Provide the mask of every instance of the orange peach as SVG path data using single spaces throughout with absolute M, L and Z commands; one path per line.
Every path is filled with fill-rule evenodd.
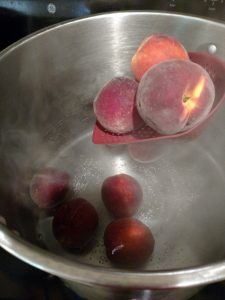
M 142 78 L 139 84 L 137 95 L 137 107 L 140 115 L 147 124 L 161 134 L 174 134 L 191 128 L 203 121 L 211 110 L 215 96 L 215 87 L 208 73 L 199 65 L 187 60 L 170 60 L 161 63 L 148 70 Z
M 186 50 L 181 43 L 171 36 L 156 34 L 158 35 L 153 35 L 145 39 L 140 46 L 136 52 L 132 59 L 131 65 L 135 78 L 139 81 L 147 70 L 153 66 L 164 61 L 174 59 L 178 59 L 189 60 L 188 54 Z

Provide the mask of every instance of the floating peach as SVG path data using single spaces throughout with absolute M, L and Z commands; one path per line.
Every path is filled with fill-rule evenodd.
M 107 130 L 114 133 L 121 134 L 129 132 L 136 129 L 140 127 L 143 123 L 137 111 L 135 98 L 137 90 L 138 84 L 135 80 L 125 77 L 116 77 L 109 82 L 104 86 L 96 97 L 94 101 L 94 111 L 97 119 L 100 124 Z
M 62 171 L 52 168 L 47 168 L 40 171 L 36 174 L 33 177 L 30 184 L 30 195 L 32 200 L 41 208 L 50 208 L 62 201 L 66 194 L 69 190 L 70 182 L 70 175 L 66 172 Z
M 148 70 L 142 78 L 139 85 L 137 95 L 137 105 L 139 113 L 143 119 L 147 124 L 158 132 L 164 134 L 173 134 L 193 127 L 205 119 L 212 107 L 215 96 L 215 90 L 214 85 L 208 73 L 199 65 L 190 61 L 180 60 L 170 60 L 159 64 Z
M 141 163 L 148 163 L 153 162 L 159 159 L 163 154 L 167 152 L 169 144 L 169 143 L 170 142 L 162 140 L 164 141 L 155 141 L 136 143 L 132 143 L 127 146 L 130 157 L 134 160 Z
M 139 207 L 143 197 L 142 190 L 140 185 L 136 179 L 126 174 L 120 174 L 113 176 L 109 177 L 103 182 L 102 189 L 102 198 L 105 205 L 109 212 L 116 218 L 127 217 L 131 216 L 136 213 Z
M 106 253 L 110 261 L 115 264 L 126 267 L 137 267 L 141 265 L 146 262 L 151 255 L 153 251 L 154 247 L 154 238 L 150 229 L 144 224 L 140 221 L 136 219 L 129 218 L 125 218 L 116 220 L 110 223 L 107 227 L 104 234 L 104 242 L 106 249 Z
M 187 52 L 181 43 L 171 36 L 156 34 L 158 35 L 153 35 L 145 39 L 140 46 L 136 52 L 132 59 L 131 66 L 136 79 L 139 81 L 147 70 L 153 66 L 164 61 L 173 59 L 177 59 L 190 60 Z
M 98 215 L 93 205 L 86 200 L 81 198 L 77 198 L 70 201 L 66 202 L 60 206 L 57 210 L 52 222 L 53 233 L 56 239 L 60 242 L 63 247 L 70 249 L 83 248 L 89 241 L 92 237 L 98 225 Z

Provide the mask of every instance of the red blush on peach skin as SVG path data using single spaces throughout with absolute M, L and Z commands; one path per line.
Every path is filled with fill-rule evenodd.
M 120 135 L 115 134 L 111 133 L 106 130 L 97 122 L 96 123 L 93 131 L 92 140 L 94 144 L 127 144 L 148 141 L 155 141 L 164 139 L 187 138 L 190 136 L 198 136 L 206 126 L 208 121 L 215 113 L 223 103 L 225 99 L 225 62 L 218 58 L 213 55 L 207 53 L 201 52 L 190 52 L 189 55 L 191 61 L 196 63 L 203 67 L 209 74 L 215 86 L 215 100 L 212 108 L 207 117 L 203 121 L 192 128 L 175 134 L 167 135 L 160 134 L 153 130 L 153 129 L 146 125 L 139 129 L 126 134 Z

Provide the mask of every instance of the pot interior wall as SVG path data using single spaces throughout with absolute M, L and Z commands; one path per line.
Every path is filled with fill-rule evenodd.
M 106 177 L 120 173 L 127 173 L 136 177 L 141 183 L 144 193 L 144 203 L 136 217 L 150 226 L 155 236 L 156 244 L 154 255 L 146 266 L 148 270 L 190 267 L 217 261 L 224 257 L 225 249 L 225 240 L 221 238 L 225 235 L 225 169 L 224 160 L 225 138 L 225 106 L 214 116 L 201 136 L 191 141 L 178 141 L 168 142 L 161 153 L 151 162 L 142 163 L 133 157 L 128 146 L 112 147 L 92 144 L 91 137 L 93 125 L 95 121 L 92 106 L 93 99 L 100 88 L 112 77 L 122 75 L 131 75 L 130 62 L 132 56 L 141 41 L 147 36 L 154 33 L 161 33 L 173 35 L 180 40 L 189 51 L 206 51 L 211 43 L 217 46 L 219 56 L 225 59 L 225 52 L 222 38 L 225 27 L 208 21 L 179 16 L 163 15 L 124 15 L 120 14 L 99 17 L 66 24 L 46 31 L 25 41 L 2 54 L 0 58 L 0 165 L 0 213 L 6 220 L 8 226 L 17 231 L 25 239 L 66 257 L 93 265 L 110 266 L 105 256 L 102 239 L 105 225 L 111 220 L 101 202 L 100 190 L 101 184 Z M 38 209 L 32 202 L 29 195 L 29 183 L 33 175 L 38 169 L 47 166 L 52 166 L 68 171 L 73 179 L 73 189 L 75 194 L 86 198 L 96 206 L 100 217 L 100 227 L 90 248 L 84 254 L 72 254 L 63 250 L 53 237 L 51 231 L 51 213 Z

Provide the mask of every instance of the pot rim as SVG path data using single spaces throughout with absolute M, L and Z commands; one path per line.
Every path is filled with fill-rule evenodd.
M 32 244 L 26 241 L 6 227 L 5 225 L 0 224 L 0 246 L 7 251 L 23 261 L 35 267 L 67 280 L 88 284 L 112 287 L 129 288 L 135 288 L 170 289 L 184 287 L 191 287 L 220 281 L 225 279 L 225 260 L 198 267 L 194 267 L 182 269 L 173 269 L 165 271 L 160 270 L 154 271 L 130 271 L 119 269 L 101 267 L 81 263 L 73 261 L 50 252 Z M 225 29 L 225 23 L 211 20 L 212 19 L 202 18 L 185 14 L 175 13 L 169 13 L 157 11 L 131 11 L 127 12 L 116 12 L 99 14 L 62 22 L 37 31 L 16 42 L 0 52 L 0 61 L 19 47 L 37 37 L 62 26 L 69 26 L 74 23 L 83 22 L 87 20 L 93 20 L 118 15 L 122 16 L 131 15 L 144 15 L 148 16 L 155 15 L 165 15 L 183 19 L 188 18 L 200 22 L 206 22 L 213 25 L 221 26 Z
M 160 270 L 154 271 L 129 271 L 121 269 L 109 268 L 79 263 L 60 256 L 38 247 L 24 240 L 19 236 L 10 230 L 4 225 L 0 224 L 0 243 L 1 247 L 11 254 L 25 262 L 41 270 L 57 276 L 63 279 L 86 284 L 96 285 L 109 287 L 130 288 L 138 288 L 145 289 L 149 288 L 154 289 L 169 289 L 191 287 L 209 284 L 215 282 L 225 280 L 225 261 L 209 264 L 202 267 L 197 267 L 181 269 L 173 269 L 165 271 Z

